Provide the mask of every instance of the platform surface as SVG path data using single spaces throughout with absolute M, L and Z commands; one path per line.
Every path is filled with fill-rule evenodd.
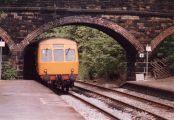
M 26 80 L 28 81 L 20 80 L 3 80 L 5 81 L 0 80 L 0 120 L 84 120 L 84 118 L 71 107 L 61 99 L 59 95 L 57 95 L 49 89 L 33 80 Z
M 128 81 L 128 83 L 132 83 L 133 84 L 145 86 L 154 88 L 164 90 L 169 91 L 174 93 L 174 77 L 168 77 L 170 78 L 163 79 L 153 80 L 139 81 Z

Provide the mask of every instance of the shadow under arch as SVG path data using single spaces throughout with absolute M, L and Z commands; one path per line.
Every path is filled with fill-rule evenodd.
M 15 44 L 13 40 L 11 38 L 7 33 L 7 32 L 0 27 L 0 38 L 2 38 L 6 44 L 7 44 L 10 51 L 14 48 Z
M 58 19 L 55 20 L 47 23 L 41 26 L 37 29 L 33 31 L 25 37 L 23 41 L 20 42 L 19 46 L 23 49 L 29 44 L 38 36 L 44 32 L 50 29 L 61 26 L 68 25 L 72 25 L 74 24 L 79 25 L 83 25 L 98 29 L 99 30 L 103 31 L 105 33 L 114 38 L 122 45 L 125 50 L 130 51 L 127 49 L 133 49 L 138 52 L 143 52 L 144 50 L 144 48 L 138 40 L 130 33 L 127 30 L 120 26 L 115 23 L 108 20 L 96 17 L 86 16 L 68 16 L 70 17 L 65 17 Z
M 164 40 L 166 39 L 164 38 L 166 38 L 174 33 L 174 26 L 170 27 L 166 29 L 162 32 L 156 37 L 153 39 L 151 43 L 152 51 Z

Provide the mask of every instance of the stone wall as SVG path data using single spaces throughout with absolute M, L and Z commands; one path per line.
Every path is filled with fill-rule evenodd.
M 0 6 L 17 7 L 44 7 L 51 8 L 56 6 L 56 7 L 60 8 L 83 9 L 87 9 L 104 10 L 108 10 L 127 11 L 138 11 L 157 12 L 173 13 L 174 8 L 173 3 L 174 5 L 174 1 L 172 0 L 35 0 L 31 2 L 30 0 L 14 0 L 14 2 L 12 3 L 6 4 L 2 4 L 1 2 Z

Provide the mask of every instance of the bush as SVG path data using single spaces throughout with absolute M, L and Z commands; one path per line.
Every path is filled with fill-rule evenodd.
M 2 79 L 6 80 L 10 80 L 15 79 L 17 78 L 17 74 L 16 70 L 12 67 L 13 66 L 9 64 L 5 64 L 3 67 L 2 72 Z

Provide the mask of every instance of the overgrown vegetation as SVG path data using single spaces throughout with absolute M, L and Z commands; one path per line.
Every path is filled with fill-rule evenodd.
M 14 69 L 12 65 L 9 63 L 8 64 L 4 64 L 3 66 L 2 73 L 2 79 L 5 80 L 13 80 L 17 78 L 17 74 L 16 69 Z
M 51 37 L 51 36 L 67 38 L 76 41 L 78 45 L 79 54 L 80 62 L 80 69 L 79 78 L 82 79 L 94 79 L 103 77 L 111 79 L 117 79 L 121 77 L 125 76 L 127 66 L 126 65 L 126 55 L 124 50 L 117 42 L 107 35 L 102 32 L 95 29 L 83 26 L 63 26 L 65 27 L 61 27 L 53 29 L 48 32 L 44 33 L 41 37 Z
M 155 50 L 153 54 L 153 58 L 155 59 L 156 58 L 160 59 L 165 58 L 167 58 L 168 62 L 167 60 L 167 66 L 169 69 L 172 75 L 173 74 L 174 76 L 174 34 L 168 37 L 162 42 L 161 42 L 157 48 Z

